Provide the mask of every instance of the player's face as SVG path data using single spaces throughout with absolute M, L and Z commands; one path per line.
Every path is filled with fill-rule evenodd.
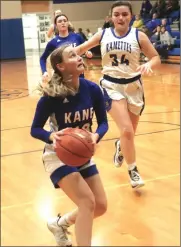
M 125 6 L 118 6 L 114 8 L 113 7 L 112 14 L 112 20 L 116 29 L 123 31 L 127 29 L 129 27 L 129 23 L 130 23 L 132 17 L 131 14 L 129 7 Z
M 56 23 L 57 27 L 59 31 L 67 31 L 68 30 L 68 26 L 69 24 L 67 18 L 65 16 L 61 16 L 57 18 Z
M 63 60 L 62 67 L 64 71 L 64 72 L 69 73 L 73 75 L 74 74 L 79 75 L 84 72 L 84 66 L 83 59 L 78 55 L 77 54 L 72 46 L 68 46 L 70 47 L 65 48 L 62 55 L 63 55 Z

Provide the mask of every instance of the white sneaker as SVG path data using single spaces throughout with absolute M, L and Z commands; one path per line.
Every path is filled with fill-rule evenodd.
M 136 189 L 141 187 L 144 186 L 144 182 L 141 177 L 137 168 L 136 166 L 134 169 L 128 171 L 130 177 L 130 181 L 132 188 Z
M 70 240 L 68 239 L 67 234 L 69 234 L 68 230 L 66 229 L 70 226 L 65 222 L 65 224 L 60 223 L 59 221 L 61 217 L 59 214 L 57 217 L 48 221 L 47 224 L 48 229 L 52 232 L 55 238 L 57 245 L 58 246 L 72 246 L 72 244 Z
M 122 166 L 124 159 L 122 152 L 121 154 L 120 140 L 118 140 L 115 142 L 116 152 L 115 150 L 114 160 L 114 164 L 117 168 Z

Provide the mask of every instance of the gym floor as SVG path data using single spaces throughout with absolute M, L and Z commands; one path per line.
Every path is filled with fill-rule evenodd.
M 119 131 L 109 115 L 109 130 L 99 145 L 96 153 L 95 158 L 108 198 L 108 210 L 106 214 L 94 221 L 92 246 L 179 246 L 180 242 L 180 148 L 180 65 L 163 64 L 162 69 L 154 72 L 153 76 L 143 76 L 146 102 L 146 106 L 139 124 L 135 139 L 137 155 L 137 162 L 140 172 L 146 183 L 146 185 L 135 193 L 130 187 L 126 164 L 119 168 L 113 167 L 114 143 L 119 136 Z M 25 61 L 14 61 L 2 62 L 1 69 L 1 162 L 1 230 L 2 236 L 1 240 L 2 246 L 56 246 L 52 233 L 47 232 L 46 219 L 59 213 L 63 214 L 74 208 L 74 204 L 59 190 L 54 189 L 48 176 L 44 170 L 41 157 L 45 143 L 30 137 L 30 128 L 36 105 L 39 98 L 34 91 L 40 77 L 39 56 L 35 54 L 27 57 Z M 101 76 L 101 61 L 97 59 L 86 60 L 87 66 L 85 74 L 86 78 L 98 83 Z M 73 241 L 75 244 L 74 228 L 71 227 Z

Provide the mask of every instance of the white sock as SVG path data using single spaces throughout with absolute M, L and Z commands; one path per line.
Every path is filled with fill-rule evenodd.
M 62 225 L 66 225 L 64 226 L 68 227 L 74 223 L 70 221 L 69 218 L 69 217 L 71 213 L 66 213 L 68 214 L 63 215 L 58 221 L 59 226 L 61 224 Z
M 128 164 L 128 170 L 133 170 L 136 166 L 136 162 L 131 163 L 133 164 Z

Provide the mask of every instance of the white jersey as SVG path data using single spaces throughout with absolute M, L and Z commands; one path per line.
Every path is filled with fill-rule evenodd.
M 115 78 L 132 78 L 139 75 L 141 73 L 136 71 L 137 67 L 139 66 L 140 52 L 140 47 L 138 39 L 138 31 L 137 29 L 132 27 L 125 36 L 121 37 L 117 36 L 116 35 L 113 28 L 108 28 L 104 29 L 100 43 L 101 47 L 102 63 L 103 70 L 102 71 L 103 74 Z

